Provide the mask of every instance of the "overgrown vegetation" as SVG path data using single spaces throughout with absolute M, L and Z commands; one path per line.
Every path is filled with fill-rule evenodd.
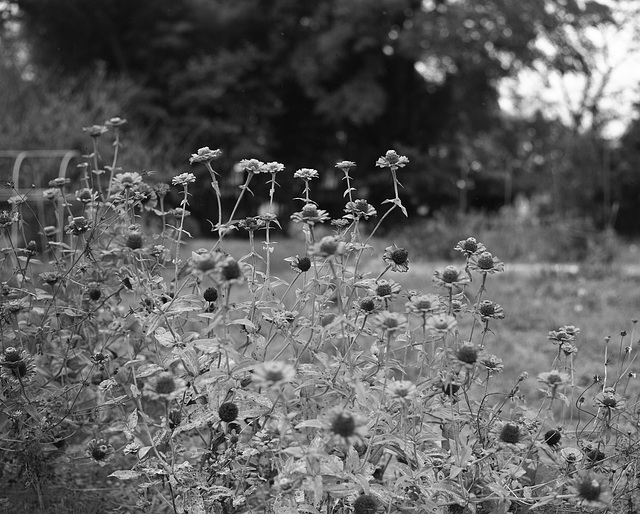
M 634 511 L 637 507 L 638 413 L 634 381 L 637 337 L 631 330 L 604 344 L 604 371 L 586 381 L 578 369 L 582 339 L 601 336 L 586 334 L 568 320 L 554 319 L 555 326 L 526 326 L 554 350 L 549 363 L 540 370 L 505 370 L 514 360 L 497 353 L 495 342 L 508 313 L 491 287 L 505 271 L 498 251 L 465 234 L 455 244 L 457 259 L 419 281 L 400 283 L 413 264 L 409 251 L 389 241 L 379 259 L 370 259 L 375 234 L 393 212 L 405 213 L 397 181 L 411 162 L 391 149 L 374 164 L 387 172 L 393 196 L 376 206 L 360 198 L 351 174 L 356 164 L 347 160 L 336 164 L 344 185 L 344 215 L 333 219 L 314 200 L 315 169 L 301 167 L 291 174 L 300 186 L 292 221 L 304 235 L 298 251 L 287 258 L 291 276 L 276 276 L 274 230 L 280 223 L 272 209 L 235 222 L 235 212 L 258 181 L 266 186 L 265 204 L 272 206 L 278 197 L 278 178 L 288 172 L 281 163 L 242 159 L 236 168 L 244 180 L 234 208 L 223 210 L 216 163 L 222 152 L 205 147 L 191 155 L 190 163 L 209 172 L 211 202 L 218 206 L 211 245 L 180 259 L 180 248 L 190 236 L 184 228 L 192 192 L 201 186 L 192 172 L 180 173 L 168 184 L 151 182 L 152 176 L 122 170 L 118 155 L 122 118 L 83 129 L 94 149 L 87 157 L 79 185 L 53 178 L 45 194 L 52 208 L 62 203 L 64 214 L 52 225 L 38 227 L 48 240 L 46 246 L 10 238 L 13 225 L 24 230 L 23 215 L 31 208 L 28 197 L 14 194 L 11 210 L 1 212 L 2 248 L 0 418 L 3 480 L 11 484 L 0 500 L 7 509 L 74 511 L 69 498 L 75 491 L 109 489 L 102 504 L 89 496 L 79 498 L 91 512 L 258 513 L 466 513 Z M 249 241 L 243 254 L 227 253 L 229 232 L 246 231 Z M 11 493 L 22 482 L 37 500 L 31 507 Z M 113 137 L 115 152 L 98 154 L 98 140 Z M 182 200 L 178 208 L 168 208 L 164 200 L 172 187 Z M 568 285 L 558 279 L 554 296 Z M 318 226 L 330 226 L 330 232 L 320 236 Z M 51 492 L 69 490 L 65 499 Z

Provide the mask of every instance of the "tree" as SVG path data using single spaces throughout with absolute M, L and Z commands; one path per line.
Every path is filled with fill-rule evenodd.
M 415 164 L 403 175 L 409 205 L 427 204 L 433 207 L 458 200 L 460 170 L 477 141 L 484 140 L 504 123 L 498 102 L 497 83 L 541 58 L 541 52 L 532 44 L 542 32 L 561 49 L 567 45 L 564 28 L 608 21 L 608 10 L 597 2 L 564 2 L 562 7 L 549 0 L 516 3 L 509 0 L 466 1 L 368 0 L 303 2 L 295 0 L 104 0 L 87 10 L 85 0 L 16 0 L 20 23 L 34 64 L 53 65 L 71 74 L 100 60 L 113 72 L 131 75 L 145 89 L 132 101 L 130 118 L 157 134 L 170 133 L 176 162 L 184 162 L 184 156 L 201 145 L 219 146 L 228 153 L 227 170 L 238 158 L 253 157 L 284 162 L 292 168 L 307 166 L 330 170 L 337 159 L 349 159 L 358 162 L 358 180 L 367 184 L 371 201 L 385 199 L 388 178 L 372 165 L 380 154 L 392 146 L 413 158 Z M 482 186 L 482 172 L 475 179 Z M 335 203 L 334 214 L 342 208 Z

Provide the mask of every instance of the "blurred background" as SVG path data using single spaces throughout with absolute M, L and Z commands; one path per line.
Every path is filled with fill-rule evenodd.
M 230 204 L 236 199 L 243 177 L 232 169 L 244 157 L 285 163 L 288 173 L 279 174 L 281 210 L 284 230 L 300 187 L 291 177 L 296 168 L 311 167 L 321 171 L 321 181 L 314 185 L 313 198 L 334 216 L 342 215 L 344 182 L 334 163 L 343 159 L 355 161 L 356 196 L 366 198 L 378 208 L 392 186 L 387 171 L 375 167 L 376 159 L 392 147 L 412 161 L 400 173 L 402 201 L 411 214 L 408 221 L 400 215 L 386 223 L 398 238 L 413 242 L 419 255 L 444 257 L 462 235 L 496 239 L 504 259 L 567 261 L 594 257 L 606 260 L 614 244 L 633 242 L 640 234 L 640 5 L 634 1 L 540 0 L 219 0 L 0 0 L 0 150 L 73 149 L 88 155 L 92 142 L 80 129 L 119 115 L 129 121 L 123 128 L 122 171 L 155 170 L 152 180 L 167 181 L 179 172 L 192 171 L 207 185 L 209 178 L 203 166 L 189 168 L 188 156 L 204 145 L 224 150 L 224 157 L 215 163 Z M 206 236 L 217 215 L 209 188 L 202 186 L 192 199 L 190 232 Z M 255 215 L 265 197 L 267 185 L 256 182 L 240 216 Z M 12 156 L 0 158 L 1 179 L 11 178 Z M 100 138 L 103 155 L 110 156 L 112 139 Z M 37 175 L 39 166 L 58 166 L 34 161 L 25 166 Z M 70 169 L 69 176 L 78 175 L 77 162 Z

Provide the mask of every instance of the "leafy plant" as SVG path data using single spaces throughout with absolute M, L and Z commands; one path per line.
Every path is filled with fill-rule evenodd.
M 47 194 L 54 208 L 61 202 L 68 217 L 39 228 L 49 241 L 45 249 L 11 240 L 11 229 L 29 208 L 28 197 L 14 195 L 11 210 L 0 213 L 3 247 L 0 333 L 2 337 L 0 420 L 4 475 L 22 478 L 36 494 L 40 510 L 48 506 L 47 487 L 81 477 L 84 471 L 97 483 L 117 484 L 122 510 L 179 513 L 320 512 L 371 514 L 378 512 L 586 512 L 603 508 L 635 510 L 637 501 L 637 417 L 628 384 L 634 373 L 633 335 L 621 334 L 617 369 L 609 368 L 610 354 L 605 354 L 605 373 L 581 392 L 573 381 L 580 329 L 567 324 L 547 335 L 558 351 L 552 364 L 536 378 L 543 398 L 529 406 L 520 389 L 527 373 L 505 388 L 498 378 L 504 361 L 490 352 L 491 340 L 506 312 L 487 292 L 487 285 L 505 265 L 473 236 L 454 245 L 461 260 L 434 273 L 434 291 L 404 290 L 393 277 L 410 269 L 409 251 L 392 243 L 378 262 L 368 261 L 372 238 L 393 211 L 406 212 L 398 194 L 398 177 L 410 161 L 391 149 L 375 163 L 389 172 L 394 196 L 383 202 L 384 214 L 358 196 L 351 175 L 356 163 L 344 160 L 336 165 L 346 184 L 344 216 L 331 221 L 332 233 L 318 236 L 318 225 L 329 222 L 329 215 L 312 198 L 317 169 L 299 168 L 292 176 L 303 185 L 292 221 L 300 225 L 305 241 L 298 255 L 287 257 L 293 277 L 278 277 L 272 272 L 276 243 L 271 237 L 279 222 L 272 209 L 283 164 L 244 160 L 235 167 L 245 178 L 233 210 L 224 215 L 215 163 L 222 152 L 205 147 L 192 154 L 190 163 L 207 169 L 218 210 L 211 245 L 181 259 L 190 196 L 198 184 L 190 171 L 173 177 L 171 185 L 151 182 L 149 175 L 122 171 L 118 163 L 122 118 L 112 118 L 104 124 L 84 128 L 95 150 L 87 156 L 79 190 L 73 191 L 69 179 L 54 179 Z M 261 179 L 269 185 L 268 211 L 239 221 L 234 215 L 253 182 Z M 237 229 L 248 233 L 248 252 L 241 256 L 225 253 L 226 236 Z M 100 155 L 98 141 L 114 133 L 113 156 Z M 169 209 L 164 201 L 172 185 L 181 197 L 180 207 Z M 378 219 L 369 232 L 362 221 Z

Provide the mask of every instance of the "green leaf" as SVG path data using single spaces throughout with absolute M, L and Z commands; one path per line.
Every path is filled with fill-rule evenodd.
M 156 364 L 150 363 L 152 364 L 144 364 L 137 369 L 135 374 L 136 378 L 145 378 L 150 376 L 160 371 L 164 371 L 164 368 Z
M 142 473 L 137 471 L 131 470 L 116 470 L 107 477 L 112 477 L 124 480 L 136 479 L 141 477 Z

